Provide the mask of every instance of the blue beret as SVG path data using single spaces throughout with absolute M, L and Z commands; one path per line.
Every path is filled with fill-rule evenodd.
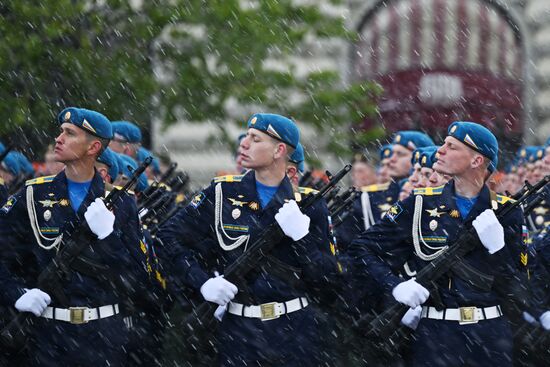
M 393 146 L 392 144 L 385 144 L 384 146 L 383 144 L 379 150 L 380 161 L 386 158 L 390 158 L 392 154 L 392 150 Z
M 150 151 L 143 147 L 140 147 L 137 152 L 137 156 L 136 157 L 138 162 L 141 163 L 148 157 L 151 156 L 153 159 L 151 165 L 155 174 L 160 174 L 160 164 L 158 158 L 153 155 Z
M 421 164 L 420 163 L 420 158 L 424 148 L 417 148 L 413 151 L 411 159 L 411 165 L 413 166 L 417 163 Z
M 437 161 L 438 155 L 437 151 L 439 147 L 438 146 L 434 146 L 432 147 L 424 147 L 422 153 L 421 153 L 419 162 L 422 167 L 431 168 L 432 168 L 434 163 Z
M 305 169 L 304 159 L 305 161 L 304 150 L 302 144 L 298 143 L 297 147 L 293 153 L 290 157 L 289 161 L 298 165 L 298 171 L 303 173 Z
M 97 161 L 106 165 L 109 167 L 108 173 L 112 180 L 114 181 L 117 177 L 119 173 L 119 169 L 118 160 L 115 153 L 109 148 L 106 148 L 103 152 L 97 159 Z
M 108 118 L 98 112 L 81 108 L 69 107 L 60 112 L 58 116 L 58 121 L 60 124 L 65 123 L 71 123 L 83 129 L 89 133 L 100 138 L 107 139 L 112 139 L 113 135 L 111 124 Z
M 422 147 L 435 145 L 432 139 L 426 134 L 419 131 L 414 131 L 410 130 L 408 131 L 400 131 L 395 134 L 392 143 L 393 145 L 398 144 L 412 150 Z
M 112 125 L 113 127 L 113 134 L 119 135 L 119 139 L 120 138 L 130 143 L 140 143 L 142 139 L 141 131 L 139 127 L 133 123 L 126 121 L 114 121 Z
M 23 153 L 16 151 L 14 151 L 9 153 L 13 153 L 15 157 L 18 161 L 20 172 L 26 174 L 34 174 L 35 173 L 34 168 L 32 164 Z
M 132 158 L 126 155 L 122 154 L 116 154 L 119 161 L 119 172 L 127 177 L 132 177 L 132 172 L 128 169 L 128 165 L 134 170 L 138 168 L 137 162 Z M 135 189 L 138 193 L 144 190 L 148 187 L 147 177 L 143 172 L 138 178 Z
M 544 157 L 545 153 L 545 149 L 544 147 L 536 146 L 527 146 L 525 147 L 524 147 L 518 151 L 517 158 L 520 164 L 526 163 L 533 162 L 540 159 Z
M 12 175 L 17 176 L 21 171 L 21 169 L 18 158 L 16 156 L 13 151 L 10 151 L 1 163 L 4 169 L 12 174 Z
M 448 129 L 448 135 L 453 137 L 460 141 L 472 149 L 490 159 L 491 162 L 488 167 L 489 171 L 493 172 L 496 168 L 498 164 L 498 141 L 491 131 L 479 124 L 471 122 L 458 121 L 451 124 Z
M 294 148 L 296 148 L 300 139 L 300 135 L 298 127 L 292 120 L 277 114 L 258 113 L 251 116 L 248 122 L 248 128 L 254 128 L 267 134 L 273 138 L 290 145 Z

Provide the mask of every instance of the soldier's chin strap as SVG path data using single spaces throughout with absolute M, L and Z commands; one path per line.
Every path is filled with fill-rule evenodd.
M 53 238 L 47 237 L 40 232 L 39 227 L 34 200 L 34 196 L 33 185 L 28 185 L 26 191 L 26 205 L 29 219 L 32 230 L 37 242 L 40 247 L 46 250 L 50 250 L 54 248 L 59 249 L 59 245 L 63 237 L 63 233 Z M 50 245 L 44 245 L 41 240 L 41 238 L 47 241 L 54 242 Z
M 448 249 L 448 245 L 441 247 L 433 247 L 428 245 L 424 240 L 422 235 L 421 226 L 421 221 L 423 205 L 423 195 L 416 195 L 415 199 L 415 203 L 413 219 L 412 230 L 412 237 L 416 255 L 421 259 L 425 261 L 431 261 L 439 256 Z M 422 248 L 420 244 L 420 240 L 424 246 L 431 250 L 436 251 L 432 254 L 426 254 L 422 252 Z
M 223 194 L 222 190 L 221 183 L 218 183 L 215 187 L 215 231 L 217 238 L 219 244 L 222 249 L 226 251 L 230 251 L 235 249 L 245 243 L 245 251 L 246 251 L 250 235 L 241 235 L 236 237 L 232 237 L 227 234 L 223 226 Z M 235 241 L 231 244 L 226 246 L 223 235 L 224 236 L 231 241 Z M 221 227 L 221 233 L 219 232 Z
M 368 230 L 371 226 L 375 224 L 375 222 L 372 211 L 369 194 L 368 192 L 363 192 L 361 195 L 361 203 L 364 221 L 364 224 L 365 230 Z

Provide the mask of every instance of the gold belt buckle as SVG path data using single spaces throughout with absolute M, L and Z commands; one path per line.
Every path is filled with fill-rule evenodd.
M 476 323 L 480 320 L 475 319 L 477 307 L 461 307 L 459 308 L 460 312 L 460 319 L 459 323 L 462 324 L 471 324 Z
M 280 317 L 279 316 L 275 314 L 275 306 L 278 302 L 270 302 L 272 303 L 268 303 L 262 304 L 260 306 L 261 316 L 261 320 L 263 321 L 272 320 Z
M 75 324 L 84 324 L 88 322 L 88 321 L 84 319 L 84 312 L 89 308 L 85 307 L 71 307 L 69 308 L 70 314 L 70 323 Z

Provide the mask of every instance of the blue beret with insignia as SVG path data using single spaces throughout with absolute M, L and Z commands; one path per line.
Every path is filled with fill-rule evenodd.
M 530 162 L 534 162 L 536 154 L 537 151 L 539 147 L 537 146 L 525 146 L 518 150 L 516 158 L 519 164 L 522 164 Z
M 474 150 L 488 158 L 491 162 L 488 167 L 489 171 L 493 172 L 496 168 L 498 164 L 498 141 L 491 131 L 479 124 L 472 122 L 457 121 L 451 124 L 448 129 L 448 135 L 455 138 Z
M 97 161 L 106 165 L 109 167 L 108 173 L 112 180 L 114 181 L 117 177 L 119 173 L 119 169 L 118 160 L 115 153 L 109 148 L 106 148 L 103 152 L 97 159 Z
M 107 139 L 112 139 L 113 133 L 110 120 L 102 114 L 91 110 L 73 107 L 69 107 L 60 112 L 58 116 L 58 121 L 60 124 L 67 123 L 71 123 L 83 129 L 89 133 L 100 138 Z
M 439 147 L 438 146 L 434 146 L 432 147 L 427 147 L 423 148 L 423 150 L 420 156 L 419 162 L 422 167 L 431 168 L 432 168 L 434 163 L 437 161 L 438 155 L 437 151 Z
M 132 158 L 126 155 L 122 154 L 117 154 L 118 161 L 119 167 L 119 172 L 127 177 L 131 177 L 133 169 L 134 170 L 138 168 L 138 163 Z M 146 175 L 143 172 L 138 178 L 135 188 L 136 192 L 140 192 L 144 190 L 148 187 L 148 183 Z M 131 171 L 128 167 L 129 166 L 131 167 L 132 171 Z
M 19 165 L 20 173 L 24 173 L 26 175 L 34 175 L 35 172 L 32 164 L 27 158 L 24 154 L 18 151 L 12 151 L 14 152 L 9 152 L 14 155 L 17 160 Z
M 395 134 L 392 141 L 392 145 L 398 144 L 412 150 L 422 147 L 431 146 L 435 145 L 432 139 L 426 134 L 422 132 L 418 131 L 406 130 L 408 131 L 400 131 Z
M 420 164 L 420 158 L 424 148 L 417 148 L 413 151 L 411 159 L 411 165 L 414 167 L 415 164 L 418 163 Z
M 117 139 L 121 139 L 125 141 L 131 143 L 140 143 L 142 140 L 142 136 L 140 128 L 136 124 L 126 121 L 114 121 L 112 124 L 114 137 Z
M 392 154 L 392 149 L 393 145 L 391 144 L 385 144 L 384 146 L 383 144 L 379 150 L 380 161 L 387 158 L 390 158 Z
M 261 131 L 267 134 L 273 138 L 296 148 L 300 139 L 300 134 L 299 129 L 293 121 L 281 115 L 264 113 L 258 113 L 251 116 L 247 124 L 248 128 L 253 128 Z
M 16 157 L 15 152 L 11 151 L 10 151 L 1 163 L 2 167 L 8 172 L 15 176 L 17 176 L 21 171 L 21 169 L 18 158 Z
M 150 151 L 143 147 L 140 147 L 137 152 L 137 156 L 136 157 L 138 162 L 141 163 L 148 157 L 151 156 L 153 159 L 151 165 L 152 169 L 155 174 L 160 174 L 160 164 L 158 158 L 153 155 Z

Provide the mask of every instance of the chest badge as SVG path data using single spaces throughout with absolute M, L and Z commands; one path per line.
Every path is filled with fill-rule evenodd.
M 540 215 L 538 215 L 535 219 L 535 224 L 539 226 L 543 224 L 544 222 L 544 217 Z
M 433 231 L 435 231 L 436 230 L 438 226 L 438 222 L 435 220 L 433 220 L 429 222 L 429 228 Z
M 52 215 L 51 211 L 49 210 L 45 210 L 43 214 L 44 220 L 49 221 L 51 219 Z
M 228 199 L 231 203 L 233 206 L 242 207 L 246 204 L 248 204 L 248 202 L 246 202 L 238 200 L 232 198 L 228 198 Z
M 59 200 L 59 205 L 63 206 L 64 207 L 69 206 L 69 200 L 67 199 L 63 199 Z
M 546 215 L 549 209 L 542 206 L 540 206 L 533 209 L 534 213 L 538 215 Z
M 53 200 L 48 199 L 44 200 L 39 200 L 39 203 L 45 208 L 54 208 L 52 207 L 60 201 L 58 201 Z
M 446 213 L 444 212 L 439 212 L 437 207 L 433 209 L 426 209 L 426 213 L 427 211 L 430 216 L 430 217 L 434 217 L 438 218 L 442 217 L 440 216 Z
M 460 216 L 460 212 L 459 214 L 458 210 L 454 209 L 456 210 L 452 210 L 450 213 L 450 216 L 453 218 L 459 218 Z
M 257 202 L 253 201 L 251 201 L 248 205 L 249 208 L 254 211 L 259 210 L 259 204 Z
M 236 208 L 232 211 L 231 215 L 232 214 L 233 219 L 236 219 L 240 217 L 241 213 L 240 209 Z

